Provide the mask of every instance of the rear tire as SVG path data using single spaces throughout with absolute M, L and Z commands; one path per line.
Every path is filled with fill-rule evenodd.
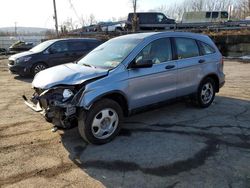
M 89 143 L 94 144 L 104 144 L 108 142 L 109 142 L 116 137 L 120 130 L 120 125 L 123 119 L 123 113 L 121 108 L 119 104 L 116 102 L 112 100 L 108 99 L 103 99 L 99 101 L 95 102 L 88 112 L 83 110 L 79 113 L 78 122 L 78 126 L 79 132 L 82 138 Z
M 196 101 L 199 107 L 204 108 L 206 108 L 210 106 L 214 99 L 215 95 L 215 90 L 216 92 L 215 86 L 215 82 L 212 78 L 208 77 L 201 82 L 197 92 L 196 99 Z

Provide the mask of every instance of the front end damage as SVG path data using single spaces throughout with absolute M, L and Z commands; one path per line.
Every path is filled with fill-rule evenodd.
M 55 87 L 50 89 L 44 90 L 39 89 L 34 87 L 35 91 L 31 99 L 29 101 L 24 95 L 23 98 L 25 100 L 25 104 L 33 110 L 42 114 L 48 122 L 52 122 L 53 123 L 55 127 L 62 128 L 70 128 L 74 121 L 76 121 L 77 117 L 77 102 L 81 96 L 82 92 L 85 88 L 78 89 L 74 87 L 68 87 L 58 86 L 60 87 Z

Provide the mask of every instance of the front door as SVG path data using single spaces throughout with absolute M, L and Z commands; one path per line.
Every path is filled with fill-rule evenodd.
M 162 38 L 152 42 L 145 47 L 135 58 L 134 63 L 138 62 L 142 60 L 152 60 L 154 64 L 149 68 L 133 68 L 129 69 L 129 91 L 130 105 L 130 110 L 144 106 L 156 103 L 172 98 L 176 98 L 176 88 L 177 70 L 177 66 L 173 60 L 172 62 L 172 56 L 171 43 L 169 38 Z
M 48 62 L 49 66 L 54 66 L 67 63 L 71 61 L 71 58 L 69 53 L 68 44 L 66 41 L 59 41 L 49 47 L 48 52 Z

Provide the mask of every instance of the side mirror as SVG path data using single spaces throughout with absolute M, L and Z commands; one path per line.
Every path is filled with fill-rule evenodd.
M 153 66 L 153 61 L 151 60 L 140 60 L 137 62 L 134 61 L 131 65 L 130 68 L 149 68 Z

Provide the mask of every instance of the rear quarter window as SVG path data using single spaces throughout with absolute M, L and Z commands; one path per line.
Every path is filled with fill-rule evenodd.
M 216 51 L 213 47 L 203 42 L 199 41 L 198 40 L 199 46 L 200 46 L 202 55 L 207 55 L 215 53 Z

